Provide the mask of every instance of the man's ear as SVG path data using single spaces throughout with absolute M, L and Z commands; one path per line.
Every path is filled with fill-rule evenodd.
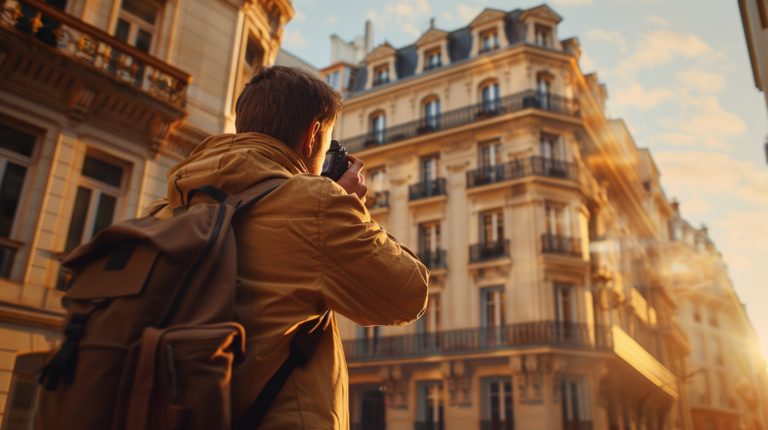
M 313 121 L 312 125 L 308 130 L 303 143 L 302 148 L 303 155 L 308 158 L 308 157 L 312 156 L 315 147 L 320 144 L 320 133 L 321 125 L 319 121 Z

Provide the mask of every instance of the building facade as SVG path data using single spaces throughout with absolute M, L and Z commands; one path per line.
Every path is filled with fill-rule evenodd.
M 63 317 L 60 286 L 60 261 L 66 253 L 112 222 L 137 216 L 149 202 L 166 195 L 166 171 L 207 135 L 234 130 L 234 99 L 257 66 L 275 61 L 284 26 L 294 13 L 289 0 L 221 0 L 2 0 L 0 22 L 0 411 L 13 409 L 15 414 L 3 414 L 4 428 L 24 428 L 31 403 L 30 375 L 17 374 L 13 390 L 10 381 L 16 353 L 49 348 L 54 341 Z
M 755 85 L 764 94 L 766 101 L 766 109 L 768 109 L 768 0 L 739 0 L 739 7 L 752 69 Z M 768 136 L 766 136 L 765 151 L 767 161 L 768 159 Z
M 695 429 L 719 430 L 734 429 L 764 429 L 768 424 L 768 408 L 766 363 L 759 351 L 758 339 L 742 304 L 735 292 L 722 257 L 709 237 L 706 227 L 694 228 L 680 216 L 678 204 L 674 203 L 675 214 L 670 221 L 670 241 L 667 248 L 663 266 L 669 289 L 679 307 L 679 321 L 693 348 L 687 363 L 690 377 L 685 381 Z
M 508 11 L 486 9 L 460 30 L 444 31 L 433 26 L 412 44 L 398 49 L 385 43 L 371 50 L 360 65 L 342 61 L 321 70 L 347 97 L 335 132 L 349 150 L 365 160 L 369 193 L 366 203 L 375 219 L 418 252 L 432 272 L 429 305 L 425 315 L 413 325 L 402 327 L 359 327 L 346 320 L 341 326 L 349 363 L 352 423 L 356 429 L 622 429 L 694 429 L 688 402 L 691 344 L 677 319 L 680 309 L 661 270 L 670 238 L 669 221 L 676 213 L 659 185 L 660 174 L 649 152 L 638 148 L 623 121 L 608 118 L 603 107 L 608 93 L 595 74 L 585 74 L 578 65 L 581 52 L 578 40 L 558 38 L 559 15 L 546 5 L 529 9 Z

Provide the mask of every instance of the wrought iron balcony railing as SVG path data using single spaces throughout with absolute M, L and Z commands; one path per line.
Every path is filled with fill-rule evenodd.
M 446 195 L 446 178 L 438 178 L 436 179 L 423 181 L 409 186 L 409 201 L 417 200 L 440 195 Z
M 558 254 L 578 257 L 582 257 L 582 250 L 580 238 L 576 238 L 546 233 L 541 235 L 542 253 L 549 254 Z
M 558 178 L 577 181 L 579 177 L 578 172 L 578 168 L 575 163 L 536 156 L 519 159 L 491 166 L 487 166 L 472 170 L 467 172 L 467 188 L 471 188 L 496 183 L 504 182 L 530 176 L 542 176 Z
M 438 121 L 429 121 L 425 118 L 395 126 L 387 128 L 382 135 L 376 135 L 371 131 L 365 134 L 345 139 L 344 144 L 349 151 L 354 153 L 371 147 L 393 143 L 409 139 L 427 133 L 455 128 L 506 113 L 518 111 L 529 108 L 538 109 L 578 116 L 579 112 L 578 103 L 572 99 L 556 95 L 540 94 L 533 90 L 528 90 L 519 93 L 503 97 L 491 102 L 480 103 L 457 109 L 440 113 Z
M 481 430 L 514 430 L 514 419 L 508 419 L 506 420 L 481 420 L 480 425 Z
M 430 269 L 443 269 L 447 268 L 447 264 L 446 251 L 441 249 L 437 250 L 431 251 L 423 251 L 418 253 L 419 259 Z
M 457 355 L 496 350 L 516 349 L 547 346 L 574 349 L 597 350 L 608 350 L 612 347 L 611 331 L 601 326 L 554 321 L 539 321 L 537 322 L 519 323 L 498 327 L 476 328 L 444 331 L 429 333 L 379 337 L 374 344 L 365 339 L 345 340 L 344 347 L 347 359 L 351 361 L 365 361 L 425 357 L 433 355 Z
M 185 108 L 187 88 L 191 79 L 190 75 L 120 40 L 106 32 L 39 0 L 17 0 L 18 5 L 14 8 L 1 10 L 0 26 L 3 30 L 32 36 L 58 54 L 112 77 L 145 93 L 179 108 Z
M 470 263 L 481 262 L 510 256 L 509 255 L 509 240 L 499 240 L 491 242 L 483 243 L 471 245 L 469 251 L 470 259 Z
M 365 205 L 370 210 L 389 207 L 389 191 L 376 191 L 366 196 L 366 200 Z

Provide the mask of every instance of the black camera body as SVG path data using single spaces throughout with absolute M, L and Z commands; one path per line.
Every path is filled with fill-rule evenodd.
M 327 152 L 323 163 L 321 175 L 329 178 L 337 182 L 341 177 L 349 168 L 349 163 L 347 157 L 347 152 L 344 146 L 337 140 L 332 140 L 330 148 Z

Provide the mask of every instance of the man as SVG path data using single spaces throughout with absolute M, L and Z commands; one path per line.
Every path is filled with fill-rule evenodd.
M 350 155 L 351 167 L 337 183 L 319 176 L 342 100 L 327 84 L 299 69 L 276 66 L 259 70 L 239 97 L 236 106 L 236 133 L 210 137 L 168 173 L 168 198 L 172 206 L 181 205 L 185 192 L 209 184 L 234 195 L 267 178 L 284 177 L 287 181 L 239 217 L 235 226 L 238 256 L 238 287 L 235 314 L 247 331 L 246 360 L 237 366 L 232 377 L 234 417 L 240 417 L 254 401 L 270 377 L 286 359 L 292 331 L 300 323 L 317 317 L 327 308 L 363 325 L 404 325 L 419 317 L 427 304 L 428 271 L 409 250 L 385 233 L 362 204 L 367 190 L 361 172 L 364 162 Z M 294 370 L 258 429 L 349 429 L 347 368 L 336 321 L 334 317 L 315 354 L 305 367 Z

